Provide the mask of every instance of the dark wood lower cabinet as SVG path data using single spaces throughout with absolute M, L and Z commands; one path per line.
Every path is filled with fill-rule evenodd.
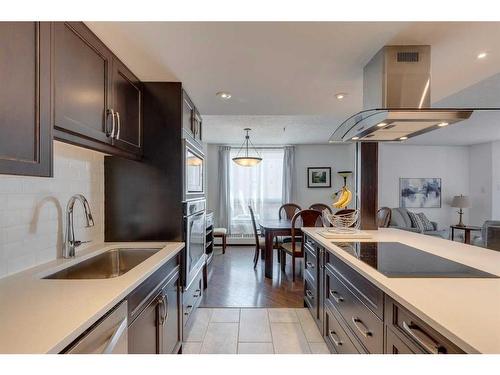
M 304 305 L 308 307 L 312 316 L 318 324 L 331 353 L 346 354 L 366 353 L 371 354 L 379 353 L 396 354 L 443 354 L 464 353 L 460 348 L 391 298 L 336 256 L 316 243 L 312 238 L 305 236 Z
M 442 354 L 457 354 L 464 353 L 461 349 L 405 308 L 391 298 L 386 295 L 385 310 L 385 317 L 386 331 L 390 331 L 409 347 L 412 352 L 417 353 Z
M 129 308 L 128 345 L 130 354 L 174 354 L 180 351 L 182 343 L 182 295 L 181 291 L 179 257 L 177 256 L 162 267 L 146 280 L 127 297 Z
M 426 353 L 421 351 L 417 352 L 412 351 L 409 346 L 394 333 L 390 328 L 386 327 L 386 334 L 385 353 L 390 354 L 421 354 Z
M 51 59 L 50 50 L 51 34 L 50 23 L 44 22 L 0 22 L 0 80 L 2 88 L 0 95 L 0 174 L 8 174 L 38 176 L 52 176 L 52 168 L 51 90 Z

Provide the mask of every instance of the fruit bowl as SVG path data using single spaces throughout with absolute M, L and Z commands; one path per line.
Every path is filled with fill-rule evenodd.
M 354 233 L 359 230 L 360 220 L 359 221 L 360 213 L 360 209 L 355 209 L 351 212 L 336 214 L 331 214 L 328 210 L 324 210 L 322 214 L 324 219 L 332 225 L 332 228 L 329 228 L 328 231 L 336 233 Z

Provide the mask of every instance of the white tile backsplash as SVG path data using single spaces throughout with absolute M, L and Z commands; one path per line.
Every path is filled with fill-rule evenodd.
M 67 201 L 73 194 L 80 193 L 86 197 L 92 210 L 95 226 L 91 228 L 84 228 L 83 209 L 78 201 L 75 205 L 75 235 L 78 240 L 91 240 L 96 243 L 104 240 L 104 155 L 100 153 L 59 142 L 54 142 L 54 178 L 0 175 L 0 278 L 55 259 L 60 256 L 63 237 L 64 213 Z

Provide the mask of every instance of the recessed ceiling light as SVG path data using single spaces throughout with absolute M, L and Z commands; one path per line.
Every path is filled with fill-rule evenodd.
M 356 136 L 351 138 L 353 139 L 351 140 L 357 140 L 360 138 Z
M 335 96 L 337 100 L 341 100 L 345 98 L 347 95 L 347 93 L 339 93 L 335 94 Z
M 487 57 L 487 53 L 486 52 L 482 52 L 477 55 L 477 59 L 485 59 L 483 58 Z
M 409 138 L 405 136 L 402 137 L 400 137 L 399 140 L 406 140 Z
M 446 122 L 442 122 L 437 125 L 440 127 L 444 127 L 450 124 Z
M 377 123 L 377 127 L 383 127 L 387 125 L 387 124 L 388 123 L 382 122 L 378 124 Z
M 228 100 L 233 96 L 228 92 L 220 91 L 222 92 L 217 92 L 216 95 L 217 96 L 223 100 Z

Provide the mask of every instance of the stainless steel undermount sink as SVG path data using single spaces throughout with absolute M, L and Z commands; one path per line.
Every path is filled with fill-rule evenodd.
M 74 265 L 43 278 L 46 279 L 104 279 L 117 277 L 126 273 L 156 253 L 162 249 L 157 248 L 114 248 Z

